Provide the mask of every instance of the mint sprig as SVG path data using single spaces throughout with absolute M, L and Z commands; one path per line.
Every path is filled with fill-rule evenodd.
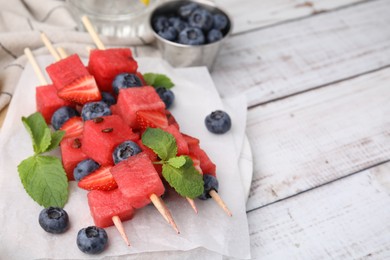
M 151 73 L 146 73 L 142 75 L 144 76 L 143 77 L 147 84 L 147 85 L 155 87 L 163 87 L 167 89 L 173 88 L 174 84 L 169 77 L 163 74 Z
M 68 199 L 68 183 L 66 175 L 60 159 L 56 157 L 44 155 L 42 154 L 57 148 L 65 133 L 64 131 L 58 131 L 52 132 L 46 123 L 42 115 L 38 112 L 37 112 L 27 117 L 22 117 L 22 121 L 26 129 L 29 133 L 31 137 L 34 151 L 34 155 L 22 161 L 18 166 L 19 176 L 26 192 L 30 195 L 30 197 L 40 205 L 46 207 L 52 206 L 63 207 Z
M 188 156 L 177 156 L 177 145 L 174 136 L 164 130 L 157 128 L 147 128 L 142 136 L 142 143 L 153 150 L 158 155 L 161 160 L 162 168 L 162 174 L 164 178 L 182 197 L 195 198 L 201 195 L 204 190 L 204 184 L 202 175 L 194 167 L 192 159 Z

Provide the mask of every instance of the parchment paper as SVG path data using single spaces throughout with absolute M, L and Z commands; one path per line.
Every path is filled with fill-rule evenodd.
M 133 219 L 123 223 L 131 244 L 128 248 L 114 227 L 106 228 L 109 238 L 109 246 L 101 255 L 91 256 L 82 253 L 76 246 L 77 230 L 94 224 L 87 203 L 87 192 L 78 188 L 75 182 L 70 182 L 70 198 L 64 209 L 69 213 L 71 227 L 66 233 L 59 235 L 48 234 L 38 225 L 38 215 L 42 208 L 30 198 L 24 190 L 18 175 L 17 166 L 21 161 L 33 154 L 32 145 L 28 135 L 21 122 L 21 117 L 35 112 L 35 88 L 39 83 L 30 66 L 27 65 L 20 79 L 6 119 L 1 130 L 0 141 L 0 254 L 2 259 L 130 259 L 138 257 L 154 259 L 163 257 L 175 259 L 212 258 L 217 259 L 223 256 L 238 258 L 250 258 L 249 237 L 245 206 L 245 199 L 238 167 L 238 159 L 245 132 L 246 110 L 245 100 L 241 97 L 231 98 L 225 108 L 219 96 L 207 70 L 203 68 L 172 69 L 162 60 L 139 58 L 139 69 L 142 73 L 149 72 L 157 72 L 169 75 L 176 85 L 173 90 L 176 97 L 172 112 L 180 125 L 182 132 L 195 136 L 201 140 L 201 146 L 217 165 L 217 174 L 220 185 L 219 193 L 233 213 L 233 217 L 228 217 L 211 199 L 207 201 L 196 200 L 199 213 L 195 214 L 186 201 L 171 191 L 164 200 L 170 210 L 181 232 L 178 236 L 159 214 L 155 208 L 150 205 L 137 211 Z M 233 128 L 222 136 L 209 133 L 204 125 L 204 116 L 217 109 L 227 109 L 233 118 Z M 37 59 L 42 69 L 54 61 L 50 56 L 42 56 Z

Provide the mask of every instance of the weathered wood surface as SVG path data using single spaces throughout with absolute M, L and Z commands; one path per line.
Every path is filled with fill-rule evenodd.
M 292 20 L 310 16 L 340 8 L 347 7 L 356 3 L 365 2 L 360 0 L 321 0 L 307 1 L 297 0 L 247 0 L 243 1 L 231 0 L 216 0 L 215 2 L 222 7 L 232 16 L 234 21 L 233 34 L 239 33 L 243 33 L 247 31 L 286 22 Z
M 381 0 L 364 3 L 300 20 L 261 30 L 257 30 L 231 37 L 226 43 L 219 54 L 212 76 L 222 96 L 227 96 L 243 92 L 247 94 L 249 105 L 254 105 L 290 95 L 325 85 L 364 73 L 382 68 L 390 64 L 390 32 L 388 28 L 390 23 L 390 4 L 388 0 Z
M 390 227 L 389 223 L 390 215 L 390 163 L 378 167 L 358 173 L 338 181 L 282 201 L 248 213 L 249 225 L 251 236 L 252 258 L 257 259 L 390 259 Z
M 247 205 L 249 210 L 315 187 L 325 183 L 390 159 L 390 69 L 385 69 L 380 71 L 309 92 L 254 108 L 248 111 L 247 132 L 252 147 L 254 160 L 254 173 L 250 195 Z

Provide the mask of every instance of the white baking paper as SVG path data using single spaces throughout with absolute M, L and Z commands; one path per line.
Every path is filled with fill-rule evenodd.
M 176 84 L 173 90 L 176 96 L 172 113 L 180 124 L 182 132 L 195 136 L 201 140 L 201 146 L 217 165 L 217 173 L 220 185 L 219 193 L 233 213 L 233 217 L 228 217 L 213 200 L 195 200 L 199 213 L 195 214 L 186 201 L 171 191 L 164 200 L 171 212 L 181 232 L 179 236 L 165 221 L 154 207 L 150 205 L 138 210 L 132 220 L 124 222 L 125 229 L 131 243 L 131 247 L 126 246 L 116 229 L 112 227 L 106 228 L 109 238 L 109 245 L 103 253 L 93 256 L 82 253 L 76 246 L 76 238 L 78 230 L 93 224 L 87 204 L 87 192 L 78 188 L 75 182 L 70 182 L 70 196 L 65 208 L 69 215 L 71 226 L 66 233 L 58 235 L 48 234 L 38 225 L 38 215 L 42 208 L 30 198 L 24 190 L 18 175 L 17 166 L 21 161 L 33 154 L 32 145 L 29 136 L 21 122 L 21 117 L 35 112 L 35 88 L 39 83 L 31 67 L 27 65 L 21 77 L 1 131 L 0 140 L 0 254 L 2 259 L 129 259 L 140 257 L 147 259 L 191 259 L 200 257 L 204 259 L 220 259 L 224 256 L 246 259 L 250 257 L 249 237 L 247 219 L 245 209 L 245 199 L 238 166 L 239 155 L 245 132 L 246 104 L 243 98 L 230 99 L 226 108 L 233 116 L 233 128 L 225 135 L 216 135 L 208 132 L 204 124 L 204 116 L 217 109 L 225 109 L 207 70 L 203 68 L 172 69 L 163 60 L 139 58 L 139 69 L 142 73 L 155 72 L 167 74 Z M 40 56 L 37 61 L 43 68 L 54 61 L 50 56 Z

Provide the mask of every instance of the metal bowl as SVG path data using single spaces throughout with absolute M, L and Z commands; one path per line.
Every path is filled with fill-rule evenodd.
M 218 7 L 212 2 L 204 0 L 175 0 L 162 3 L 155 8 L 150 15 L 149 24 L 156 40 L 157 46 L 161 53 L 163 58 L 175 67 L 207 66 L 208 69 L 211 70 L 222 44 L 230 34 L 232 30 L 232 20 L 228 13 L 219 7 Z M 228 27 L 223 32 L 223 38 L 217 42 L 194 46 L 192 45 L 186 45 L 167 40 L 163 38 L 153 29 L 152 22 L 155 17 L 159 15 L 165 15 L 174 13 L 181 6 L 192 2 L 194 2 L 211 12 L 224 14 L 228 19 Z

